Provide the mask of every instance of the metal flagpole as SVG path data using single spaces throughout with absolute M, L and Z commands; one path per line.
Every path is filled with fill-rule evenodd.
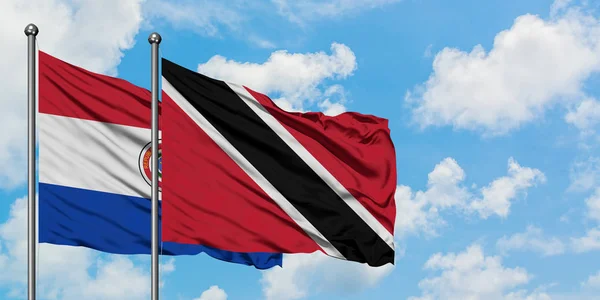
M 36 219 L 37 215 L 36 198 L 36 159 L 35 155 L 36 137 L 36 47 L 36 37 L 39 31 L 35 24 L 30 24 L 25 27 L 24 31 L 28 41 L 28 73 L 27 77 L 28 85 L 28 300 L 36 300 L 36 238 L 37 224 Z
M 151 300 L 158 300 L 159 282 L 159 257 L 158 213 L 158 150 L 158 80 L 159 76 L 158 71 L 158 50 L 161 40 L 161 36 L 157 33 L 151 33 L 148 40 L 151 45 L 151 89 L 152 97 L 151 108 L 152 112 L 151 125 L 151 178 L 152 176 L 151 195 L 152 207 L 151 211 L 152 217 L 151 260 Z

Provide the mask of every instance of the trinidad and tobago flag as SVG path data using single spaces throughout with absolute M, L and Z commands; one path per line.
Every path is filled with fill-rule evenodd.
M 171 242 L 206 245 L 229 251 L 251 252 L 298 253 L 323 252 L 332 257 L 379 266 L 394 262 L 394 238 L 396 170 L 395 152 L 386 119 L 355 113 L 346 113 L 333 117 L 317 113 L 292 113 L 281 110 L 266 96 L 246 87 L 213 79 L 187 69 L 162 58 L 162 111 L 161 115 L 162 145 L 162 240 Z

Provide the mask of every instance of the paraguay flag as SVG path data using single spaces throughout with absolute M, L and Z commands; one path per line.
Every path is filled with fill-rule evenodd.
M 150 164 L 151 116 L 151 93 L 124 80 L 93 73 L 67 63 L 40 51 L 39 62 L 39 242 L 63 245 L 82 246 L 105 252 L 119 254 L 150 254 L 151 232 L 150 170 L 154 167 Z M 204 252 L 217 259 L 235 263 L 250 265 L 263 269 L 282 264 L 282 254 L 256 252 L 250 253 L 230 252 L 200 245 L 188 245 L 164 241 L 161 248 L 164 255 L 191 255 Z M 162 174 L 162 158 L 159 152 L 158 174 Z M 199 171 L 195 176 L 206 177 L 211 175 Z

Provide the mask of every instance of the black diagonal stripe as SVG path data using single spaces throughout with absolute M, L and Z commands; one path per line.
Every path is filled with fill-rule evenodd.
M 226 83 L 205 76 L 182 67 L 162 58 L 162 73 L 164 78 L 220 132 L 268 181 L 348 260 L 362 262 L 374 266 L 380 266 L 394 261 L 394 252 L 305 162 L 257 115 L 238 96 Z

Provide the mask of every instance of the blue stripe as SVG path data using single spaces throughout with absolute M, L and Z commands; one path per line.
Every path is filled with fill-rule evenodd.
M 86 247 L 105 252 L 117 254 L 150 254 L 151 240 L 151 204 L 149 199 L 48 184 L 39 183 L 39 242 L 44 243 Z M 282 253 L 243 253 L 231 252 L 200 245 L 192 245 L 164 242 L 162 248 L 162 255 L 195 255 L 203 252 L 214 258 L 228 262 L 254 266 L 259 269 L 267 269 L 282 264 Z M 161 227 L 159 223 L 159 233 Z

